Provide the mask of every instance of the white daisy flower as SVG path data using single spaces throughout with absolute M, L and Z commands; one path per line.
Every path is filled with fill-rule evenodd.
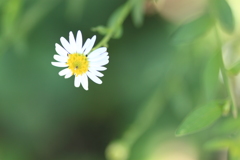
M 101 77 L 104 75 L 98 71 L 103 71 L 107 69 L 107 68 L 103 66 L 109 63 L 109 58 L 108 54 L 107 49 L 106 47 L 101 47 L 92 51 L 92 49 L 96 39 L 96 36 L 94 36 L 90 39 L 87 39 L 84 45 L 82 47 L 82 35 L 80 30 L 77 32 L 76 41 L 72 32 L 69 33 L 69 43 L 65 38 L 61 37 L 60 40 L 63 47 L 56 43 L 55 46 L 56 51 L 59 55 L 54 55 L 54 59 L 59 62 L 51 62 L 52 65 L 58 67 L 67 67 L 59 72 L 59 76 L 64 76 L 65 78 L 69 78 L 73 75 L 75 76 L 74 83 L 74 87 L 80 87 L 81 83 L 85 90 L 88 90 L 88 78 L 89 78 L 93 81 L 98 84 L 100 84 L 103 82 L 97 77 Z

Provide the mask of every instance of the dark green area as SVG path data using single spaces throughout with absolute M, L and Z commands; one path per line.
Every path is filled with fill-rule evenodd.
M 129 160 L 144 160 L 154 156 L 160 147 L 172 152 L 179 149 L 163 146 L 169 142 L 179 143 L 183 149 L 194 148 L 199 155 L 200 159 L 211 159 L 211 153 L 205 151 L 204 146 L 207 141 L 216 136 L 228 136 L 239 131 L 239 120 L 221 118 L 221 108 L 214 108 L 212 114 L 206 110 L 200 113 L 206 122 L 199 127 L 199 123 L 192 123 L 194 129 L 185 133 L 199 131 L 205 127 L 209 127 L 209 131 L 202 131 L 196 134 L 185 137 L 175 137 L 175 131 L 187 115 L 200 105 L 208 104 L 210 100 L 226 98 L 224 88 L 218 77 L 219 65 L 216 56 L 216 47 L 213 39 L 205 37 L 211 29 L 214 22 L 210 14 L 205 14 L 192 21 L 181 26 L 173 33 L 172 28 L 176 27 L 157 15 L 141 17 L 142 0 L 134 9 L 123 23 L 122 29 L 118 36 L 110 40 L 108 49 L 110 61 L 102 78 L 103 84 L 99 85 L 89 81 L 89 90 L 85 91 L 82 87 L 74 88 L 74 78 L 65 79 L 57 74 L 61 69 L 51 65 L 55 51 L 55 43 L 60 43 L 60 37 L 68 38 L 69 31 L 73 31 L 74 35 L 81 29 L 84 41 L 96 34 L 97 38 L 96 44 L 100 41 L 107 30 L 101 35 L 91 30 L 94 26 L 107 26 L 108 19 L 115 10 L 126 2 L 122 0 L 113 1 L 105 0 L 98 1 L 94 0 L 50 0 L 1 0 L 0 5 L 0 159 L 7 160 L 105 160 L 105 151 L 109 144 L 116 140 L 129 143 Z M 235 74 L 239 71 L 239 64 L 229 71 Z M 220 119 L 216 125 L 211 126 L 216 119 Z M 229 32 L 232 28 L 231 24 L 226 27 Z

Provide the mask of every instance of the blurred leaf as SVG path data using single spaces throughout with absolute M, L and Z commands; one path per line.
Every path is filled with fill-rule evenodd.
M 216 53 L 211 57 L 207 63 L 206 67 L 204 71 L 203 77 L 204 87 L 207 98 L 207 99 L 212 100 L 216 94 L 216 91 L 218 87 L 219 83 L 219 74 L 220 64 L 218 56 L 219 53 Z
M 28 160 L 32 159 L 32 158 L 27 150 L 28 148 L 24 145 L 20 145 L 19 143 L 15 142 L 11 141 L 13 140 L 8 140 L 4 139 L 2 141 L 1 139 L 0 152 L 1 150 L 0 155 L 0 159 L 3 160 Z
M 140 27 L 143 23 L 144 17 L 144 8 L 145 0 L 138 0 L 134 5 L 132 10 L 132 14 L 133 22 L 136 27 Z M 134 1 L 136 0 L 132 0 Z
M 106 149 L 106 156 L 107 160 L 124 160 L 128 159 L 129 154 L 130 150 L 129 149 L 129 145 L 124 143 L 124 141 L 120 141 L 120 140 L 118 141 L 114 141 L 109 144 Z
M 99 26 L 92 28 L 92 31 L 97 32 L 101 35 L 105 35 L 109 32 L 109 28 L 108 28 L 104 26 Z
M 235 144 L 229 148 L 229 154 L 230 160 L 239 160 L 240 158 L 240 151 L 239 153 L 240 149 L 239 141 L 238 141 L 236 142 L 235 143 Z
M 108 158 L 106 159 L 113 160 L 122 160 L 129 159 L 129 152 L 132 148 L 132 147 L 138 140 L 152 125 L 156 120 L 163 110 L 164 105 L 163 104 L 163 100 L 164 96 L 162 94 L 162 88 L 158 87 L 157 87 L 153 94 L 149 96 L 148 100 L 144 103 L 141 109 L 138 113 L 133 122 L 129 127 L 124 133 L 121 139 L 111 142 L 108 146 L 106 152 Z
M 123 34 L 123 27 L 122 26 L 118 26 L 113 35 L 112 38 L 117 39 L 121 38 L 121 37 Z
M 0 9 L 2 6 L 7 0 L 1 0 L 0 3 Z
M 173 44 L 184 44 L 191 43 L 198 38 L 202 36 L 209 30 L 212 25 L 212 21 L 213 22 L 211 18 L 208 14 L 206 14 L 188 23 L 182 25 L 175 31 L 171 37 Z
M 218 20 L 219 20 L 222 27 L 224 29 L 228 32 L 231 33 L 234 31 L 234 27 L 235 23 L 232 11 L 229 5 L 226 0 L 213 0 L 213 12 Z
M 230 74 L 235 75 L 237 75 L 240 71 L 240 61 L 237 62 L 228 70 Z
M 228 139 L 215 139 L 208 141 L 204 146 L 205 149 L 210 150 L 220 150 L 224 148 L 227 148 L 231 145 L 232 141 L 233 140 Z
M 108 34 L 111 30 L 111 28 L 109 28 L 102 26 L 99 26 L 92 28 L 92 31 L 98 32 L 99 34 L 103 35 L 103 36 Z M 112 38 L 116 39 L 121 38 L 122 34 L 123 34 L 123 30 L 122 26 L 118 26 L 113 33 Z
M 222 110 L 223 108 L 222 114 L 223 112 L 223 116 L 225 116 L 229 114 L 231 108 L 231 104 L 230 101 L 225 101 L 227 102 L 223 105 Z
M 240 118 L 235 119 L 233 118 L 229 118 L 225 120 L 214 127 L 213 133 L 218 134 L 230 134 L 235 132 L 239 132 L 240 130 Z
M 8 36 L 15 36 L 11 34 L 13 34 L 13 30 L 17 23 L 17 19 L 21 10 L 22 4 L 22 0 L 8 0 L 5 4 L 3 8 L 3 15 L 1 21 L 3 27 L 2 30 L 3 33 Z
M 92 28 L 92 31 L 98 32 L 100 34 L 104 36 L 114 38 L 116 39 L 121 38 L 123 31 L 121 24 L 122 17 L 121 17 L 124 12 L 125 12 L 125 7 L 126 9 L 125 5 L 120 6 L 118 9 L 117 8 L 114 12 L 110 17 L 108 21 L 107 27 L 103 26 L 99 26 Z M 104 44 L 102 45 L 108 45 L 106 44 L 108 43 Z
M 108 21 L 107 26 L 110 28 L 115 28 L 117 26 L 122 25 L 123 22 L 128 15 L 131 8 L 131 3 L 126 3 L 116 9 L 110 17 Z
M 206 128 L 213 124 L 213 123 L 221 117 L 222 113 L 222 109 L 219 104 L 220 103 L 214 102 L 212 102 L 207 105 L 198 108 L 188 115 L 178 128 L 176 132 L 176 136 L 181 136 L 197 132 Z
M 110 28 L 116 24 L 117 24 L 117 21 L 119 21 L 119 16 L 120 18 L 123 11 L 124 13 L 124 5 L 121 6 L 114 11 L 110 17 L 108 21 L 107 26 Z
M 26 11 L 22 17 L 21 23 L 19 26 L 19 27 L 21 31 L 18 36 L 26 36 L 26 34 L 30 32 L 37 24 L 38 23 L 45 17 L 43 16 L 47 16 L 50 11 L 59 3 L 62 1 L 58 0 L 50 0 L 52 1 L 46 0 L 40 0 L 42 1 L 37 1 L 27 10 Z
M 218 138 L 216 139 L 214 139 L 207 142 L 204 147 L 205 147 L 205 149 L 209 150 L 216 151 L 224 149 L 228 149 L 230 160 L 239 160 L 240 158 L 240 151 L 239 153 L 240 147 L 239 139 L 230 139 L 222 138 L 224 139 Z

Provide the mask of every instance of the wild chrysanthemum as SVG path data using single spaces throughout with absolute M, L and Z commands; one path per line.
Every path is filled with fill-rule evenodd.
M 90 39 L 87 39 L 84 45 L 82 47 L 82 35 L 80 30 L 77 32 L 76 41 L 72 32 L 69 33 L 69 43 L 65 38 L 61 37 L 60 40 L 63 47 L 56 43 L 55 46 L 56 52 L 60 55 L 54 55 L 54 59 L 59 62 L 51 62 L 52 65 L 58 67 L 67 67 L 59 72 L 59 76 L 64 76 L 65 78 L 69 78 L 73 75 L 75 76 L 74 83 L 75 87 L 80 87 L 81 83 L 85 90 L 88 90 L 88 77 L 93 81 L 98 84 L 100 84 L 103 82 L 97 77 L 101 77 L 104 75 L 98 71 L 102 71 L 106 70 L 106 67 L 102 67 L 105 65 L 109 63 L 109 58 L 108 54 L 107 49 L 106 47 L 101 47 L 96 49 L 92 51 L 92 49 L 96 39 L 96 36 L 94 36 Z

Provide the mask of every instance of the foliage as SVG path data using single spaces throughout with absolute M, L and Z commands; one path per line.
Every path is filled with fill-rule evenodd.
M 83 159 L 90 160 L 107 160 L 181 159 L 173 156 L 181 152 L 182 159 L 211 159 L 210 156 L 217 151 L 227 150 L 230 160 L 240 159 L 240 119 L 238 115 L 240 85 L 238 76 L 240 71 L 239 40 L 238 22 L 240 18 L 235 12 L 233 2 L 225 0 L 208 0 L 199 16 L 187 19 L 179 25 L 168 23 L 168 12 L 164 13 L 164 8 L 159 7 L 160 1 L 132 0 L 103 1 L 89 0 L 38 0 L 34 1 L 24 0 L 1 0 L 0 5 L 0 82 L 1 86 L 0 97 L 0 127 L 1 135 L 0 156 L 5 160 L 21 159 L 26 160 L 38 159 L 69 160 Z M 92 84 L 88 92 L 80 89 L 75 89 L 70 81 L 64 81 L 55 74 L 57 69 L 51 66 L 52 57 L 55 53 L 54 44 L 59 42 L 59 36 L 66 37 L 70 31 L 75 32 L 80 29 L 86 36 L 97 34 L 97 44 L 94 49 L 103 46 L 109 47 L 110 63 L 104 77 L 104 82 L 101 86 Z

